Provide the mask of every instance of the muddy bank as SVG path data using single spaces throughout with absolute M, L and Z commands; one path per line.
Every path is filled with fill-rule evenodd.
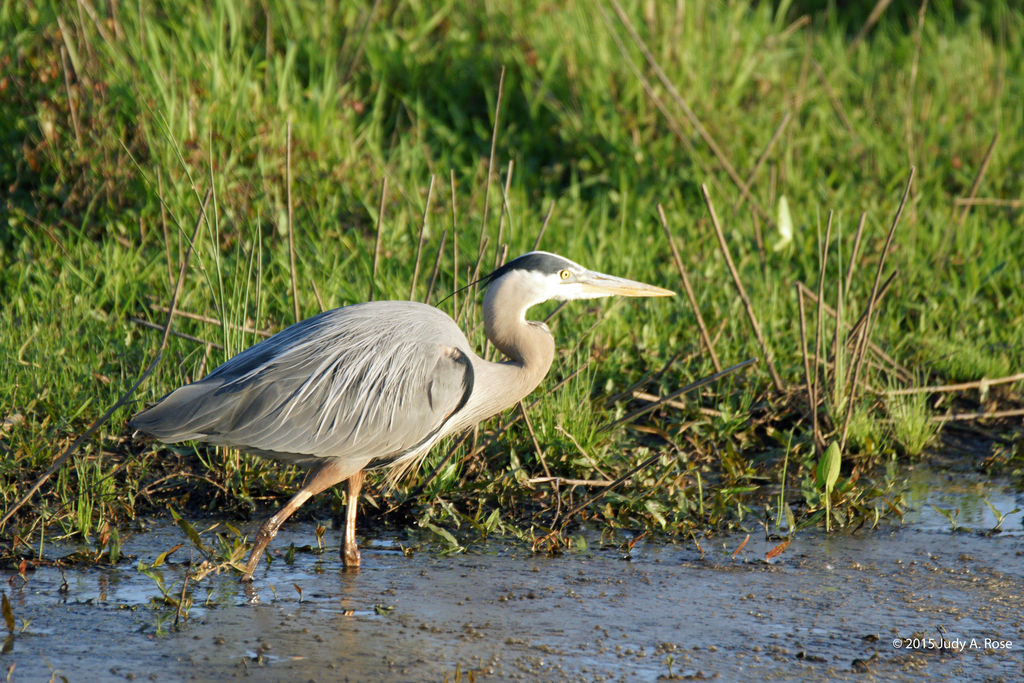
M 7 642 L 0 663 L 13 680 L 45 680 L 55 673 L 71 680 L 371 680 L 451 680 L 472 670 L 477 680 L 659 680 L 679 678 L 855 680 L 916 680 L 923 676 L 1017 681 L 1024 663 L 1024 536 L 1019 512 L 1004 519 L 1004 533 L 983 534 L 992 526 L 985 498 L 1004 514 L 1019 501 L 1011 488 L 987 484 L 981 489 L 950 493 L 938 480 L 924 480 L 916 513 L 904 528 L 847 535 L 800 534 L 783 554 L 768 564 L 763 556 L 775 543 L 755 533 L 736 557 L 743 535 L 707 540 L 702 549 L 638 542 L 628 560 L 614 547 L 548 559 L 495 543 L 463 555 L 403 554 L 391 540 L 368 542 L 361 573 L 341 572 L 335 546 L 325 555 L 298 553 L 292 566 L 279 561 L 258 573 L 254 591 L 247 591 L 231 576 L 210 577 L 196 588 L 189 618 L 174 629 L 174 612 L 149 606 L 159 592 L 152 581 L 129 566 L 73 572 L 42 569 L 29 573 L 27 583 L 8 574 L 6 588 L 20 632 Z M 124 550 L 146 561 L 183 539 L 176 527 L 130 538 Z M 313 525 L 286 527 L 275 548 L 314 543 Z M 959 507 L 959 532 L 931 505 Z M 181 586 L 183 566 L 164 569 L 166 583 Z

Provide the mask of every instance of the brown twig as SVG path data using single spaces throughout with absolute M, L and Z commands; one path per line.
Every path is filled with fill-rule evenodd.
M 800 287 L 801 283 L 797 282 L 798 305 L 799 313 L 801 347 L 805 379 L 805 385 L 812 422 L 813 436 L 816 447 L 820 447 L 822 441 L 817 420 L 816 400 L 813 391 L 813 385 L 811 377 L 811 367 L 808 354 L 805 307 L 803 291 Z M 817 359 L 814 366 L 817 367 Z
M 72 94 L 70 79 L 67 50 L 65 46 L 61 44 L 60 53 L 63 70 L 64 82 L 69 109 L 74 131 L 77 148 L 81 149 L 81 132 L 78 117 L 76 104 Z M 68 40 L 67 35 L 63 39 Z
M 787 111 L 769 141 L 756 161 L 754 166 L 748 174 L 744 182 L 747 187 L 751 187 L 754 180 L 757 174 L 771 153 L 775 145 L 785 130 L 792 118 L 792 111 Z M 733 211 L 738 210 L 742 205 L 746 195 L 742 195 L 736 199 L 733 205 Z M 754 215 L 756 222 L 757 216 L 755 211 Z
M 572 517 L 606 494 L 626 481 L 635 474 L 645 469 L 664 456 L 664 453 L 659 452 L 651 456 L 610 483 L 603 489 L 572 509 L 562 517 L 559 528 L 564 529 Z
M 944 415 L 931 417 L 931 421 L 936 422 L 964 421 L 988 419 L 994 419 L 1010 417 L 1024 416 L 1024 409 L 1009 409 L 1007 410 L 993 411 L 977 413 L 951 413 Z
M 436 255 L 431 277 L 428 288 L 428 292 L 424 301 L 429 304 L 432 298 L 436 281 L 437 280 L 440 268 L 440 264 L 447 235 L 447 230 L 443 230 Z
M 859 137 L 851 122 L 847 116 L 843 107 L 842 103 L 833 90 L 828 82 L 828 77 L 820 63 L 817 60 L 811 59 L 811 63 L 814 68 L 820 83 L 826 94 L 833 108 L 841 122 L 855 142 L 861 147 Z
M 954 203 L 959 206 L 967 207 L 974 206 L 990 206 L 1008 208 L 1024 208 L 1024 199 L 988 198 L 960 197 L 954 199 Z
M 378 271 L 380 254 L 381 242 L 388 183 L 386 174 L 382 179 L 379 208 L 377 220 L 375 241 L 372 265 L 371 280 L 369 290 L 368 301 L 373 301 Z
M 761 348 L 768 369 L 776 390 L 780 392 L 784 392 L 784 385 L 773 363 L 772 356 L 763 336 L 751 303 L 744 289 L 737 270 L 731 257 L 725 238 L 706 185 L 702 183 L 701 188 L 724 258 L 740 297 L 743 303 L 756 338 Z
M 866 212 L 862 212 L 860 216 L 854 239 L 848 264 L 846 274 L 844 289 L 844 296 L 849 296 L 850 289 L 853 277 L 853 274 L 856 270 L 857 258 L 866 221 Z
M 547 228 L 555 207 L 555 200 L 552 200 L 544 220 L 533 245 L 533 250 L 536 251 L 539 247 L 542 238 Z
M 952 384 L 932 386 L 923 386 L 889 390 L 881 392 L 890 396 L 923 393 L 942 393 L 976 389 L 983 390 L 991 386 L 1020 381 L 1024 381 L 1024 373 L 1018 373 L 1013 375 L 992 379 L 983 379 L 967 382 Z
M 514 160 L 509 159 L 505 185 L 502 192 L 502 209 L 499 215 L 498 236 L 497 235 L 494 269 L 499 267 L 502 256 L 503 236 L 505 219 L 509 211 L 508 200 L 508 196 L 514 169 Z
M 425 240 L 425 229 L 429 213 L 435 180 L 433 173 L 430 177 L 423 215 L 420 227 L 413 276 L 410 288 L 410 293 L 409 297 L 410 301 L 415 300 L 415 291 L 418 280 L 420 270 L 421 256 Z
M 870 340 L 872 331 L 871 324 L 885 262 L 912 186 L 916 168 L 911 166 L 904 192 L 887 236 L 886 241 L 880 256 L 872 288 L 867 307 L 864 329 L 860 336 L 860 341 L 854 355 L 854 366 L 851 383 L 848 394 L 847 408 L 840 439 L 840 451 L 845 448 L 849 425 L 851 420 L 858 382 L 866 353 L 867 345 Z
M 554 483 L 569 486 L 609 486 L 613 484 L 613 480 L 599 480 L 577 479 L 572 479 L 554 476 L 546 476 L 544 477 L 537 477 L 526 480 L 525 484 L 532 485 L 542 483 Z
M 546 463 L 543 450 L 540 445 L 537 439 L 523 401 L 521 399 L 517 404 L 520 413 L 526 426 L 532 442 L 537 457 L 541 464 L 545 474 L 549 478 L 553 477 Z
M 696 319 L 701 337 L 710 356 L 716 372 L 721 371 L 722 368 L 699 308 L 693 289 L 670 230 L 662 205 L 658 203 L 657 209 L 661 223 L 670 247 L 674 261 L 682 281 L 684 289 Z
M 494 118 L 486 178 L 484 184 L 484 199 L 483 210 L 481 219 L 480 240 L 477 251 L 482 252 L 484 247 L 484 240 L 487 230 L 487 224 L 489 204 L 490 185 L 494 170 L 502 100 L 506 73 L 506 67 L 502 64 L 498 85 L 494 114 Z M 500 244 L 495 247 L 500 249 Z
M 178 332 L 172 330 L 169 335 L 191 342 L 223 350 L 224 347 L 220 344 L 195 336 L 185 333 Z M 163 331 L 164 326 L 136 317 L 130 317 L 129 321 L 142 327 Z M 220 324 L 215 318 L 212 322 Z M 176 316 L 181 314 L 176 312 Z M 190 316 L 180 316 L 184 318 Z
M 827 386 L 827 365 L 820 370 L 824 377 L 819 385 L 819 373 L 818 360 L 821 354 L 822 334 L 824 319 L 823 309 L 824 301 L 824 285 L 827 269 L 827 265 L 834 212 L 830 210 L 828 216 L 825 238 L 820 255 L 820 263 L 818 285 L 814 356 L 812 391 L 812 415 L 816 431 L 815 436 L 816 444 L 820 450 L 824 450 L 824 442 L 818 429 L 818 408 L 821 386 Z
M 878 21 L 889 5 L 893 0 L 877 0 L 877 1 L 861 29 L 848 46 L 848 52 L 852 52 L 856 47 L 866 36 L 871 29 Z
M 907 369 L 900 365 L 874 342 L 869 340 L 868 347 L 874 354 L 887 363 L 906 381 L 913 381 L 913 375 Z M 856 334 L 866 317 L 866 310 L 855 324 L 856 329 L 851 329 L 847 334 L 847 345 L 859 343 L 859 338 Z M 795 284 L 802 294 L 816 304 L 817 300 L 817 295 L 800 281 Z M 888 290 L 893 278 L 899 271 L 894 272 L 880 290 L 875 304 L 881 301 Z M 823 307 L 824 312 L 829 315 L 835 317 L 837 312 L 826 303 Z
M 459 268 L 458 253 L 456 194 L 456 185 L 455 181 L 454 170 L 450 169 L 451 209 L 452 234 L 453 274 L 452 297 L 453 301 L 452 308 L 453 313 L 452 317 L 458 319 Z
M 295 253 L 293 211 L 291 164 L 291 122 L 289 118 L 286 129 L 286 190 L 287 212 L 287 226 L 290 272 L 294 318 L 296 323 L 300 321 L 300 310 L 298 296 Z M 371 284 L 370 298 L 372 301 L 372 282 Z
M 751 358 L 691 383 L 649 404 L 605 425 L 597 430 L 598 433 L 607 431 L 623 423 L 631 421 L 640 416 L 675 398 L 695 389 L 702 387 L 737 371 L 747 367 L 757 362 L 757 358 Z
M 182 310 L 176 310 L 176 316 L 201 322 L 223 326 L 222 321 L 213 317 Z M 253 334 L 265 338 L 271 337 L 274 333 L 267 330 L 257 329 L 248 325 L 237 325 L 230 322 L 225 325 L 230 329 L 241 331 L 248 334 Z M 166 306 L 154 303 L 149 306 L 152 310 L 162 313 L 169 313 L 170 309 Z M 146 322 L 132 318 L 133 322 Z M 162 330 L 162 325 L 157 327 Z

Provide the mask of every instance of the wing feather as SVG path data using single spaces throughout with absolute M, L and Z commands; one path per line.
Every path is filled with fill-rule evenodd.
M 472 366 L 468 359 L 469 344 L 454 322 L 437 308 L 411 302 L 373 302 L 332 310 L 297 324 L 230 359 L 199 382 L 182 387 L 133 419 L 132 426 L 165 441 L 195 440 L 231 446 L 295 462 L 312 462 L 322 458 L 359 458 L 392 460 L 435 441 L 449 417 L 465 403 L 472 387 Z

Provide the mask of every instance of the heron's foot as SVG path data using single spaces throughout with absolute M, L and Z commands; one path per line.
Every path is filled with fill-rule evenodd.
M 350 542 L 347 538 L 341 549 L 341 558 L 343 562 L 345 570 L 350 571 L 358 571 L 361 564 L 361 554 L 353 538 Z
M 243 582 L 250 583 L 266 548 L 271 540 L 275 537 L 281 522 L 276 520 L 276 515 L 266 521 L 261 527 L 256 536 L 247 566 L 240 580 Z

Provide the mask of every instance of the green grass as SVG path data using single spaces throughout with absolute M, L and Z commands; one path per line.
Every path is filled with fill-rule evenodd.
M 482 525 L 497 508 L 507 534 L 556 524 L 553 487 L 522 482 L 545 473 L 572 479 L 613 479 L 659 451 L 664 456 L 585 512 L 610 527 L 651 527 L 678 536 L 748 522 L 782 477 L 800 526 L 824 520 L 806 399 L 795 282 L 817 289 L 820 244 L 829 211 L 836 212 L 825 292 L 831 306 L 863 211 L 867 222 L 842 316 L 850 324 L 865 307 L 884 240 L 912 164 L 917 174 L 886 265 L 900 273 L 874 316 L 873 340 L 916 378 L 930 385 L 1020 372 L 1024 348 L 1024 246 L 1020 207 L 976 206 L 964 215 L 953 200 L 969 194 L 991 140 L 999 134 L 977 195 L 1012 200 L 1024 196 L 1019 160 L 1024 152 L 1024 14 L 1009 3 L 930 3 L 920 35 L 916 11 L 892 10 L 852 49 L 865 16 L 791 3 L 623 3 L 637 33 L 739 176 L 746 179 L 787 113 L 791 118 L 751 182 L 749 202 L 666 90 L 609 3 L 582 3 L 423 3 L 213 2 L 170 9 L 149 4 L 39 1 L 0 8 L 0 296 L 0 418 L 0 494 L 6 507 L 133 383 L 155 354 L 161 335 L 132 318 L 161 324 L 202 197 L 211 192 L 178 308 L 219 322 L 176 318 L 174 330 L 207 342 L 172 337 L 161 363 L 127 407 L 119 409 L 1 533 L 37 548 L 66 533 L 101 551 L 110 530 L 171 499 L 189 510 L 260 514 L 294 488 L 296 472 L 238 453 L 131 444 L 125 425 L 131 413 L 259 340 L 238 327 L 277 331 L 294 321 L 288 241 L 287 127 L 290 121 L 296 277 L 301 318 L 369 295 L 376 231 L 382 244 L 375 298 L 408 298 L 429 181 L 435 179 L 415 297 L 425 298 L 442 231 L 448 231 L 432 304 L 470 279 L 482 233 L 489 239 L 484 264 L 531 249 L 551 204 L 555 207 L 541 246 L 600 270 L 682 290 L 655 208 L 662 203 L 723 365 L 761 355 L 717 245 L 699 187 L 707 183 L 733 256 L 787 390 L 775 390 L 763 362 L 628 426 L 602 433 L 598 428 L 643 403 L 608 399 L 648 376 L 640 390 L 664 394 L 714 371 L 687 299 L 572 303 L 551 321 L 560 352 L 530 414 L 544 462 L 521 421 L 492 440 L 514 411 L 490 421 L 413 503 L 436 523 Z M 842 473 L 831 498 L 833 522 L 870 520 L 899 503 L 888 462 L 924 449 L 934 400 L 887 405 L 869 390 L 907 384 L 896 372 L 868 364 L 855 402 Z M 822 430 L 840 431 L 848 393 L 826 378 Z M 479 297 L 457 296 L 465 328 L 482 349 Z M 986 409 L 1020 406 L 1021 382 L 984 397 Z M 778 250 L 777 215 L 784 195 L 793 221 L 793 242 Z M 487 176 L 501 69 L 505 69 L 493 176 Z M 392 495 L 413 492 L 448 447 L 441 446 L 420 475 Z M 561 486 L 563 512 L 589 494 Z M 964 391 L 953 402 L 975 410 L 979 396 Z M 554 392 L 550 388 L 585 362 L 587 369 Z M 824 316 L 825 342 L 830 350 L 832 317 Z M 816 307 L 808 301 L 808 330 L 815 327 Z M 377 214 L 386 178 L 383 222 Z

